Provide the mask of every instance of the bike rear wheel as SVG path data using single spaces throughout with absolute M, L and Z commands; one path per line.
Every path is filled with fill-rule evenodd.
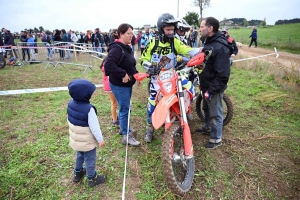
M 6 65 L 6 61 L 4 57 L 2 56 L 4 55 L 0 55 L 0 69 L 4 68 Z
M 231 120 L 233 116 L 233 105 L 229 97 L 225 94 L 223 94 L 223 102 L 222 100 L 223 108 L 223 126 L 227 125 Z M 205 121 L 205 117 L 203 109 L 203 99 L 202 95 L 198 95 L 196 102 L 196 111 L 199 118 L 203 121 Z
M 182 134 L 182 129 L 179 124 L 176 123 L 171 126 L 165 133 L 163 140 L 162 151 L 162 156 L 163 174 L 165 178 L 167 185 L 172 192 L 180 196 L 182 196 L 189 191 L 193 183 L 195 166 L 194 165 L 194 157 L 189 159 L 185 159 L 184 152 L 184 146 Z

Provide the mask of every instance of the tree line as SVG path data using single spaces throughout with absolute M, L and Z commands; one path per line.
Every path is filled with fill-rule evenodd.
M 293 18 L 295 19 L 285 20 L 279 20 L 275 22 L 275 25 L 286 24 L 296 23 L 300 23 L 300 18 Z

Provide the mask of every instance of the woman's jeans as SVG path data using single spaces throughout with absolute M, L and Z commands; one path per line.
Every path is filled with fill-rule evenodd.
M 223 119 L 223 108 L 222 106 L 223 92 L 219 93 L 216 93 L 212 95 L 210 99 L 203 99 L 203 108 L 205 115 L 205 124 L 202 128 L 210 128 L 211 132 L 210 133 L 210 139 L 209 141 L 213 143 L 218 143 L 222 141 L 222 137 Z
M 124 87 L 113 85 L 115 84 L 110 83 L 110 87 L 116 98 L 119 106 L 119 111 L 118 115 L 120 126 L 121 131 L 122 135 L 126 135 L 127 133 L 131 132 L 130 127 L 128 131 L 128 119 L 130 111 L 130 102 L 132 94 L 132 86 L 128 87 Z

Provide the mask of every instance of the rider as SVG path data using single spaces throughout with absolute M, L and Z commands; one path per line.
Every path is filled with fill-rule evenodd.
M 188 45 L 186 37 L 186 32 L 188 32 L 190 30 L 191 26 L 183 19 L 182 19 L 177 23 L 175 37 L 181 41 L 186 45 Z
M 177 62 L 176 55 L 180 54 L 188 56 L 194 56 L 200 52 L 200 48 L 192 48 L 186 45 L 178 39 L 174 37 L 174 31 L 178 22 L 174 17 L 174 16 L 168 13 L 166 13 L 159 16 L 157 23 L 158 33 L 158 37 L 152 38 L 145 48 L 144 52 L 141 56 L 141 63 L 144 68 L 148 70 L 151 66 L 155 66 L 161 61 L 160 59 L 164 56 L 168 57 L 170 61 L 169 62 L 172 66 L 176 66 Z M 150 97 L 148 98 L 147 111 L 147 118 L 146 135 L 144 140 L 147 142 L 151 142 L 153 137 L 153 133 L 154 129 L 152 125 L 152 121 L 151 117 L 156 105 L 155 98 L 157 93 L 160 89 L 155 76 L 152 75 L 150 85 Z M 183 79 L 182 85 L 186 88 L 194 93 L 194 88 L 191 82 Z

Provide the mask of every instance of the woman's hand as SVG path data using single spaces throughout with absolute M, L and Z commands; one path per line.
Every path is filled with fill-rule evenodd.
M 126 72 L 126 75 L 122 78 L 122 82 L 125 83 L 129 82 L 130 80 L 130 78 Z

